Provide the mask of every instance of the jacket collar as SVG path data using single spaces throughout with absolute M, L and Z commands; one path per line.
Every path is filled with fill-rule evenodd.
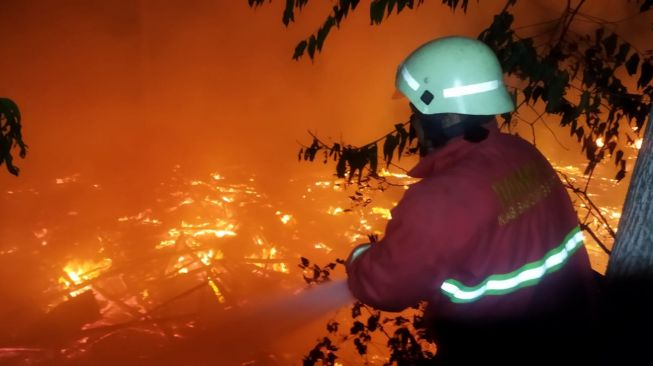
M 431 152 L 427 155 L 421 158 L 417 165 L 407 173 L 408 175 L 415 178 L 424 178 L 432 176 L 461 160 L 474 149 L 478 143 L 470 143 L 461 136 L 452 139 L 444 146 Z M 501 133 L 498 128 L 496 122 L 491 122 L 483 126 L 489 130 L 488 138 L 482 143 L 495 139 Z

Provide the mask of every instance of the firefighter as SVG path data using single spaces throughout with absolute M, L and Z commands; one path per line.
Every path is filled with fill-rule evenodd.
M 394 209 L 383 238 L 376 243 L 357 246 L 347 260 L 348 286 L 357 299 L 380 310 L 399 311 L 426 301 L 425 317 L 438 348 L 438 358 L 452 364 L 472 364 L 479 361 L 521 364 L 570 361 L 573 356 L 586 351 L 581 345 L 587 338 L 594 287 L 593 276 L 576 213 L 565 189 L 553 168 L 539 151 L 524 139 L 499 132 L 494 116 L 514 111 L 514 103 L 503 82 L 503 72 L 494 52 L 480 40 L 457 36 L 436 39 L 421 46 L 406 58 L 397 70 L 396 87 L 408 100 L 413 111 L 411 122 L 421 145 L 421 160 L 408 174 L 421 180 L 410 187 Z

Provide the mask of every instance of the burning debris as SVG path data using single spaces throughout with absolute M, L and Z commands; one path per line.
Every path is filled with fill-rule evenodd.
M 97 307 L 97 316 L 84 318 L 84 323 L 71 321 L 68 331 L 71 335 L 64 343 L 52 348 L 7 348 L 2 356 L 22 360 L 41 358 L 47 363 L 66 363 L 85 358 L 119 339 L 134 337 L 155 344 L 163 344 L 185 337 L 210 318 L 227 316 L 234 309 L 248 303 L 252 293 L 298 288 L 301 271 L 295 266 L 301 254 L 324 259 L 349 250 L 351 245 L 366 239 L 370 232 L 381 233 L 397 197 L 387 202 L 375 190 L 357 190 L 355 186 L 347 187 L 343 180 L 306 182 L 300 194 L 309 199 L 310 208 L 294 209 L 283 208 L 283 203 L 275 203 L 255 186 L 256 180 L 244 178 L 237 181 L 221 173 L 210 173 L 207 179 L 183 179 L 177 166 L 169 181 L 160 183 L 156 200 L 148 207 L 142 207 L 98 222 L 92 238 L 70 235 L 62 236 L 62 223 L 40 221 L 30 237 L 35 243 L 48 242 L 48 248 L 62 250 L 64 260 L 52 275 L 52 284 L 37 301 L 46 315 L 83 299 Z M 82 175 L 55 180 L 54 185 L 111 194 L 108 187 L 96 183 L 88 184 Z M 384 176 L 397 180 L 402 187 L 407 176 L 384 171 Z M 89 212 L 83 206 L 75 209 L 79 214 L 66 220 L 75 220 Z M 15 253 L 23 246 L 0 252 L 3 256 Z M 28 336 L 22 339 L 23 345 L 33 344 Z M 47 197 L 50 191 L 45 190 L 36 195 Z M 342 193 L 352 190 L 352 200 Z M 375 207 L 366 205 L 373 197 Z M 16 196 L 23 192 L 12 192 L 7 195 Z M 340 202 L 337 207 L 327 205 Z M 303 184 L 294 180 L 290 184 Z

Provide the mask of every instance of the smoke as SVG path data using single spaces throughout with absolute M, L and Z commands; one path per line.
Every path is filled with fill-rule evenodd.
M 153 357 L 150 361 L 152 365 L 175 365 L 182 364 L 205 365 L 224 364 L 222 365 L 241 364 L 271 351 L 280 338 L 288 337 L 315 321 L 333 313 L 354 300 L 351 296 L 344 279 L 330 282 L 293 294 L 284 294 L 252 302 L 253 305 L 231 310 L 227 317 L 212 321 L 212 325 L 165 351 Z

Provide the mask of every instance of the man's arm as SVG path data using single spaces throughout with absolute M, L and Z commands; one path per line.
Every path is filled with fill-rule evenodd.
M 417 305 L 418 301 L 431 299 L 438 291 L 447 255 L 441 250 L 448 237 L 447 232 L 441 232 L 444 224 L 437 213 L 438 209 L 433 207 L 434 201 L 418 195 L 410 195 L 408 193 L 393 211 L 393 219 L 388 223 L 384 238 L 376 243 L 363 245 L 354 249 L 347 262 L 348 284 L 353 295 L 362 302 L 384 311 L 400 311 L 407 307 Z

